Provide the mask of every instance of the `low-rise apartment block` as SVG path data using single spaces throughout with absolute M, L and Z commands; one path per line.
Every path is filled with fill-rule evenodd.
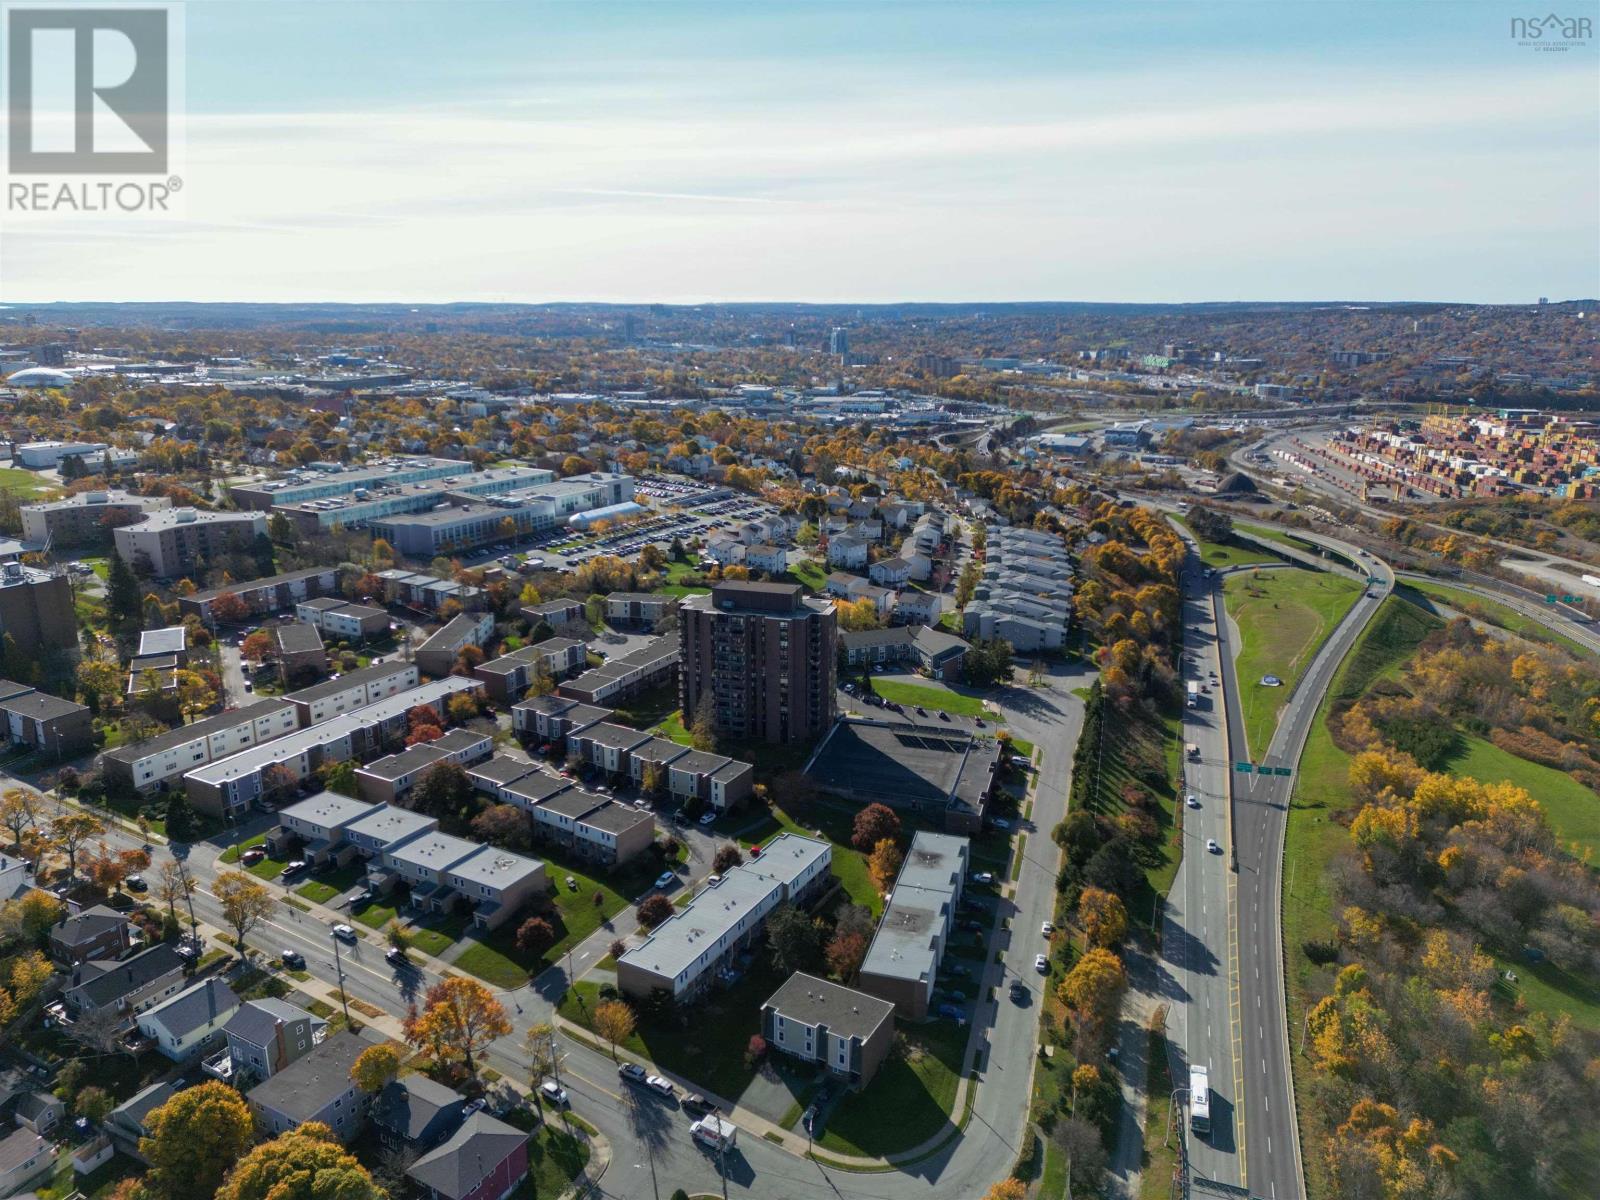
M 378 759 L 356 770 L 356 781 L 361 798 L 372 803 L 394 803 L 404 798 L 440 762 L 452 762 L 465 768 L 492 756 L 494 743 L 490 736 L 458 727 L 447 731 L 436 740 L 411 746 L 401 752 Z
M 904 1016 L 919 1020 L 927 1015 L 938 971 L 955 919 L 970 858 L 970 845 L 967 838 L 922 831 L 914 837 L 858 977 L 859 988 L 893 1004 Z
M 103 752 L 100 761 L 106 774 L 142 791 L 151 790 L 198 766 L 291 733 L 301 726 L 297 706 L 283 699 L 265 699 L 177 728 L 149 739 Z
M 738 977 L 730 965 L 731 957 L 758 939 L 771 912 L 784 902 L 804 907 L 826 890 L 832 880 L 830 844 L 786 832 L 765 845 L 759 857 L 731 869 L 716 883 L 708 885 L 684 908 L 650 932 L 643 942 L 627 951 L 617 963 L 618 988 L 626 995 L 642 999 L 662 990 L 680 1002 L 697 998 L 718 982 L 731 983 Z
M 7 680 L 0 679 L 0 721 L 9 745 L 27 747 L 54 761 L 77 756 L 90 750 L 93 744 L 93 723 L 91 711 L 84 705 Z
M 218 554 L 234 550 L 247 550 L 256 536 L 266 536 L 267 519 L 262 513 L 203 511 L 187 506 L 149 514 L 137 523 L 116 528 L 113 535 L 117 552 L 135 571 L 161 579 L 173 579 L 193 573 Z
M 656 593 L 614 592 L 605 597 L 605 615 L 607 622 L 613 626 L 652 629 L 662 620 L 677 609 L 677 597 Z
M 472 674 L 484 682 L 489 697 L 500 704 L 520 701 L 542 672 L 553 681 L 558 681 L 583 668 L 586 663 L 586 643 L 572 638 L 554 637 L 530 646 L 523 647 L 474 667 Z
M 509 919 L 535 894 L 549 890 L 544 862 L 435 831 L 406 840 L 383 851 L 379 865 L 369 870 L 369 878 L 384 892 L 402 880 L 409 885 L 411 906 L 423 912 L 448 913 L 463 903 L 471 905 L 475 927 L 492 930 Z
M 468 645 L 481 646 L 493 635 L 494 623 L 492 612 L 461 612 L 414 649 L 414 655 L 418 666 L 429 675 L 442 676 L 450 672 L 460 651 Z
M 451 677 L 413 688 L 193 770 L 184 774 L 185 790 L 197 810 L 219 817 L 232 817 L 266 801 L 275 780 L 290 780 L 299 785 L 312 776 L 322 764 L 362 758 L 398 744 L 405 734 L 408 710 L 419 705 L 432 705 L 443 714 L 448 698 L 460 692 L 482 689 L 476 680 Z
M 343 641 L 362 642 L 382 637 L 389 632 L 390 619 L 386 610 L 370 605 L 350 603 L 333 596 L 325 596 L 296 603 L 295 611 L 297 619 L 315 627 L 327 636 Z
M 649 643 L 625 655 L 610 660 L 560 684 L 557 689 L 561 695 L 590 704 L 614 704 L 655 687 L 671 685 L 677 677 L 681 657 L 677 640 L 672 634 L 654 639 Z
M 895 1006 L 890 1002 L 809 974 L 796 972 L 762 1005 L 762 1034 L 769 1047 L 803 1063 L 820 1066 L 852 1086 L 864 1086 L 871 1081 L 893 1044 Z
M 430 575 L 396 568 L 379 572 L 376 577 L 384 584 L 384 599 L 386 603 L 398 603 L 425 613 L 437 613 L 446 602 L 453 600 L 465 611 L 481 611 L 486 605 L 486 597 L 483 589 Z
M 558 694 L 528 698 L 512 706 L 513 728 L 527 742 L 559 746 L 571 732 L 581 730 L 594 723 L 607 720 L 613 715 L 613 710 L 589 704 Z
M 951 682 L 960 679 L 968 643 L 954 635 L 920 625 L 902 625 L 884 629 L 840 632 L 839 641 L 848 665 L 855 668 L 895 665 L 919 669 L 936 678 Z
M 363 668 L 333 679 L 287 694 L 284 698 L 297 712 L 301 724 L 309 726 L 411 689 L 420 683 L 420 674 L 416 664 L 399 661 L 392 661 Z
M 243 602 L 251 619 L 288 611 L 307 599 L 336 596 L 341 581 L 339 568 L 321 567 L 275 575 L 178 596 L 180 616 L 197 615 L 209 628 L 217 625 L 212 607 L 217 598 L 225 593 L 233 595 Z
M 160 496 L 143 496 L 120 490 L 100 490 L 79 493 L 59 500 L 21 506 L 22 540 L 55 548 L 110 541 L 114 529 L 120 525 L 136 523 L 147 515 L 171 508 L 171 499 Z

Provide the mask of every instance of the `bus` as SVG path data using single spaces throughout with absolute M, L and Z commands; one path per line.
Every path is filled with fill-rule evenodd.
M 1197 1134 L 1207 1134 L 1210 1129 L 1210 1095 L 1208 1069 L 1204 1066 L 1191 1066 L 1190 1071 L 1190 1118 L 1192 1131 Z

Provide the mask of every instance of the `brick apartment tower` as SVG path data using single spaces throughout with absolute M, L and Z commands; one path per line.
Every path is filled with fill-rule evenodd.
M 799 584 L 727 582 L 715 585 L 709 593 L 685 598 L 679 613 L 681 698 L 685 724 L 692 724 L 704 696 L 711 695 L 717 734 L 784 744 L 803 744 L 827 732 L 835 717 L 837 618 L 832 601 L 805 596 Z

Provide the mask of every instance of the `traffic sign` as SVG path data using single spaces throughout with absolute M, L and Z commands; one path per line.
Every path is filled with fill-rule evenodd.
M 1255 769 L 1253 764 L 1249 762 L 1238 762 L 1234 764 L 1236 772 L 1248 774 L 1253 773 Z
M 1283 777 L 1290 777 L 1293 773 L 1292 769 L 1287 767 L 1277 767 L 1275 770 L 1275 775 Z
M 1549 594 L 1544 597 L 1544 602 L 1548 604 L 1556 604 L 1559 598 L 1554 594 Z
M 1562 595 L 1562 602 L 1568 604 L 1575 604 L 1579 602 L 1579 597 L 1572 595 Z

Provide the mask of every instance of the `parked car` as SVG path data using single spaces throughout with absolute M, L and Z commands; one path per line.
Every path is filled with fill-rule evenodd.
M 1011 999 L 1015 1002 L 1021 1002 L 1026 1001 L 1029 995 L 1029 990 L 1025 984 L 1020 980 L 1015 980 L 1011 983 L 1009 991 Z
M 280 961 L 285 968 L 304 970 L 306 961 L 301 953 L 292 949 L 282 949 L 279 956 Z
M 625 1081 L 635 1083 L 645 1083 L 649 1075 L 642 1066 L 634 1063 L 626 1063 L 620 1065 L 618 1069 L 620 1077 Z
M 551 1080 L 547 1080 L 541 1084 L 539 1090 L 541 1099 L 559 1108 L 566 1109 L 571 1107 L 569 1092 Z
M 968 877 L 972 883 L 983 885 L 993 885 L 995 877 L 991 872 L 983 871 L 973 873 Z
M 681 1104 L 685 1111 L 692 1113 L 705 1113 L 717 1111 L 717 1107 L 706 1100 L 704 1096 L 697 1093 L 690 1093 L 682 1099 Z
M 664 890 L 672 886 L 678 879 L 672 871 L 664 871 L 655 881 L 653 886 L 657 889 Z
M 997 831 L 1007 832 L 1012 828 L 1012 823 L 1009 819 L 1001 818 L 993 818 L 990 825 Z
M 308 869 L 308 863 L 302 860 L 291 860 L 285 867 L 282 873 L 285 877 L 301 873 Z
M 1186 806 L 1194 810 L 1200 808 L 1200 802 L 1198 798 L 1195 794 L 1190 793 L 1186 797 Z
M 1055 927 L 1051 921 L 1047 920 L 1042 923 L 1041 930 L 1042 935 L 1049 937 L 1055 932 Z
M 1034 964 L 1037 971 L 1042 974 L 1048 973 L 1049 967 L 1048 959 L 1046 955 L 1041 953 L 1035 956 Z
M 954 1004 L 945 1003 L 938 1006 L 936 1011 L 938 1016 L 958 1021 L 965 1021 L 965 1014 L 962 1008 Z
M 346 900 L 347 906 L 353 909 L 370 904 L 375 898 L 375 893 L 369 888 L 363 888 L 351 893 Z
M 126 877 L 124 881 L 124 887 L 131 891 L 142 893 L 148 891 L 148 885 L 141 875 L 135 874 Z
M 675 1088 L 671 1081 L 657 1075 L 648 1075 L 645 1081 L 647 1087 L 665 1097 L 672 1097 L 675 1093 Z
M 259 847 L 253 847 L 243 851 L 240 856 L 240 863 L 246 866 L 253 865 L 264 860 L 266 854 L 265 850 Z

